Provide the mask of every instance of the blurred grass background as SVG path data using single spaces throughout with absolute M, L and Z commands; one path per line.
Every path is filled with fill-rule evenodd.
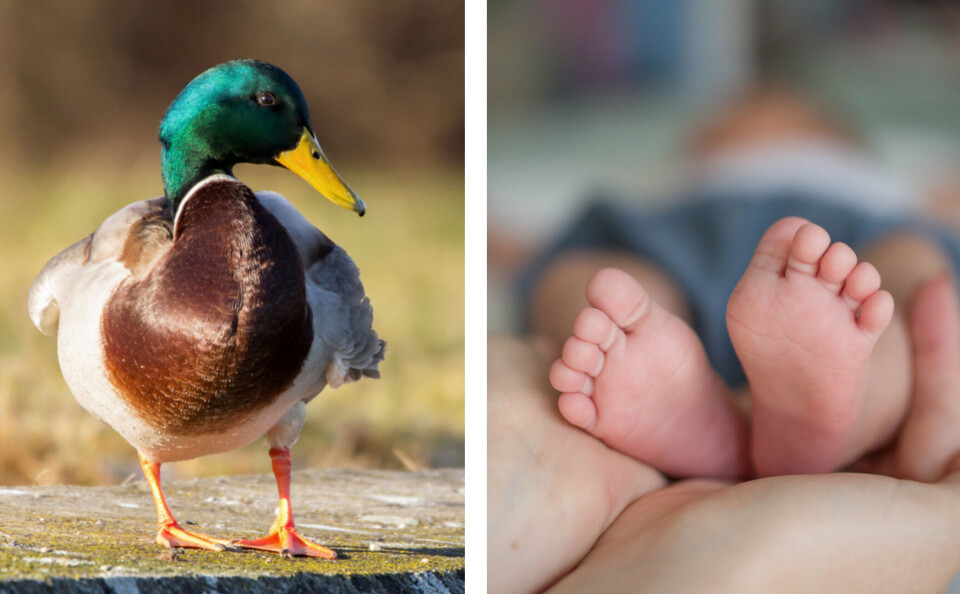
M 6 259 L 0 270 L 0 484 L 65 483 L 112 484 L 140 474 L 134 450 L 118 434 L 77 406 L 60 375 L 54 339 L 40 335 L 26 315 L 26 296 L 33 278 L 50 256 L 91 232 L 106 217 L 129 202 L 162 195 L 156 127 L 168 104 L 190 79 L 212 65 L 232 58 L 253 57 L 276 63 L 297 79 L 307 98 L 319 140 L 336 169 L 369 205 L 363 220 L 326 202 L 299 178 L 280 168 L 241 166 L 234 173 L 252 188 L 277 190 L 354 257 L 375 310 L 375 327 L 389 344 L 380 382 L 368 380 L 325 392 L 308 406 L 308 420 L 293 454 L 296 467 L 339 466 L 386 468 L 463 465 L 464 425 L 463 5 L 442 0 L 412 0 L 378 4 L 330 0 L 323 2 L 189 2 L 105 1 L 0 3 L 0 206 L 0 252 Z M 169 477 L 269 472 L 265 442 L 259 441 L 237 451 L 164 467 Z

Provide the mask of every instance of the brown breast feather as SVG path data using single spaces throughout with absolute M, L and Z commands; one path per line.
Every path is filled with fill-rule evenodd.
M 307 308 L 303 267 L 294 243 L 280 223 L 262 207 L 249 189 L 237 182 L 216 181 L 199 188 L 183 207 L 173 244 L 144 275 L 136 274 L 122 283 L 107 303 L 101 325 L 108 375 L 127 403 L 154 427 L 172 434 L 198 434 L 225 429 L 274 401 L 296 378 L 313 342 L 311 311 Z M 150 260 L 152 247 L 131 237 L 124 249 L 126 266 L 138 273 L 138 262 Z M 150 242 L 163 233 L 144 225 L 131 228 L 131 234 L 147 234 Z

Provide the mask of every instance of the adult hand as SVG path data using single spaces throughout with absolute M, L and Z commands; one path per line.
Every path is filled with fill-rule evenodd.
M 917 292 L 909 319 L 914 340 L 915 400 L 895 446 L 862 466 L 928 482 L 924 483 L 884 476 L 846 473 L 776 477 L 734 484 L 700 480 L 683 481 L 638 498 L 616 519 L 577 568 L 556 585 L 555 592 L 894 592 L 941 592 L 960 568 L 960 467 L 956 455 L 960 441 L 960 308 L 952 282 L 944 277 L 927 284 Z
M 663 487 L 667 482 L 656 470 L 611 449 L 597 439 L 564 421 L 557 410 L 557 393 L 547 384 L 548 360 L 531 344 L 499 337 L 488 343 L 488 510 L 488 591 L 507 594 L 541 591 L 576 566 L 626 506 L 644 494 Z
M 736 593 L 845 592 L 941 592 L 960 568 L 960 472 L 934 485 L 863 474 L 838 474 L 775 477 L 731 485 L 699 480 L 684 481 L 639 498 L 620 515 L 576 569 L 559 582 L 551 592 L 687 592 Z

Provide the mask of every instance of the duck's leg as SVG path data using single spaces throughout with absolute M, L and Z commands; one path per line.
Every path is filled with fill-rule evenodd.
M 276 552 L 284 556 L 305 556 L 332 559 L 336 558 L 336 554 L 333 550 L 311 542 L 299 535 L 295 527 L 289 491 L 290 483 L 291 457 L 289 448 L 271 448 L 269 452 L 278 488 L 280 503 L 278 515 L 267 537 L 253 540 L 239 540 L 234 543 L 246 548 Z
M 171 548 L 179 547 L 188 548 L 197 548 L 216 551 L 233 550 L 240 550 L 236 546 L 225 540 L 216 539 L 205 535 L 191 532 L 184 529 L 177 523 L 165 501 L 160 484 L 160 464 L 149 461 L 141 453 L 140 461 L 144 474 L 152 492 L 158 513 L 158 526 L 159 530 L 156 539 L 157 544 Z
M 259 539 L 234 541 L 234 543 L 246 548 L 276 552 L 284 556 L 306 556 L 330 559 L 336 558 L 336 553 L 332 550 L 306 540 L 297 533 L 294 522 L 290 497 L 290 477 L 291 465 L 290 448 L 296 441 L 305 420 L 305 403 L 298 402 L 267 432 L 267 440 L 270 446 L 270 454 L 279 494 L 280 504 L 277 517 L 268 535 Z

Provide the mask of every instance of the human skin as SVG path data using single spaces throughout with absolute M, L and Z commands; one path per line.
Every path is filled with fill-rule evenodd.
M 759 241 L 756 252 L 728 302 L 726 318 L 729 335 L 749 382 L 752 406 L 751 456 L 758 476 L 823 473 L 842 468 L 891 435 L 906 410 L 910 392 L 907 362 L 910 354 L 904 343 L 899 351 L 892 351 L 879 341 L 890 322 L 895 308 L 892 295 L 881 288 L 881 275 L 871 263 L 859 260 L 856 252 L 844 243 L 833 243 L 828 233 L 821 227 L 797 217 L 784 218 L 771 226 Z M 871 382 L 871 366 L 884 368 L 899 363 L 903 372 L 899 382 L 879 386 Z M 895 407 L 885 425 L 878 424 L 869 414 L 876 409 L 867 398 Z
M 804 475 L 769 478 L 732 485 L 693 479 L 659 490 L 634 502 L 600 538 L 578 567 L 556 585 L 550 592 L 763 592 L 842 592 L 889 593 L 941 591 L 960 567 L 960 522 L 948 520 L 960 518 L 960 473 L 955 473 L 934 485 L 863 474 Z
M 574 567 L 589 551 L 598 537 L 631 501 L 666 485 L 665 479 L 654 469 L 609 448 L 597 439 L 565 422 L 556 408 L 556 399 L 546 381 L 546 359 L 528 342 L 499 338 L 490 340 L 488 351 L 488 591 L 509 594 L 542 590 Z
M 863 386 L 856 390 L 838 388 L 818 398 L 776 393 L 783 362 L 770 363 L 769 373 L 762 373 L 770 345 L 763 345 L 758 356 L 740 353 L 752 382 L 746 391 L 755 416 L 750 426 L 751 438 L 748 442 L 739 431 L 728 432 L 727 443 L 751 450 L 742 455 L 752 460 L 753 470 L 763 477 L 788 473 L 823 472 L 843 468 L 866 454 L 888 446 L 904 419 L 911 396 L 910 342 L 903 313 L 916 287 L 948 267 L 950 261 L 934 243 L 922 237 L 904 235 L 885 238 L 863 249 L 854 277 L 870 261 L 895 301 L 893 319 L 872 350 L 860 348 L 860 355 L 870 355 L 854 378 Z M 670 313 L 688 325 L 691 321 L 690 306 L 674 281 L 664 271 L 635 255 L 611 252 L 574 252 L 559 257 L 544 273 L 532 293 L 531 311 L 534 332 L 545 338 L 553 353 L 571 361 L 567 367 L 577 370 L 575 358 L 588 359 L 581 354 L 568 352 L 584 313 L 597 301 L 586 300 L 597 271 L 612 265 L 633 277 L 659 309 Z M 615 390 L 618 363 L 596 376 L 590 387 L 607 390 L 595 399 L 598 419 L 610 419 L 593 427 L 593 432 L 618 449 L 660 467 L 658 457 L 643 457 L 644 451 L 662 452 L 665 446 L 657 435 L 659 426 L 641 426 L 658 415 L 649 415 L 629 421 L 633 410 L 642 405 L 622 396 L 642 392 L 649 398 L 657 398 L 659 392 L 677 393 L 643 386 Z M 691 391 L 684 400 L 685 408 L 698 411 L 701 418 L 689 426 L 713 425 L 714 430 L 735 424 L 715 421 L 731 418 L 729 393 L 722 389 Z M 742 456 L 725 454 L 712 470 L 693 472 L 674 463 L 664 470 L 681 477 L 700 476 L 733 477 L 740 473 L 728 461 Z M 645 436 L 646 443 L 606 437 L 618 434 L 605 426 L 618 424 L 633 427 L 632 434 Z M 815 435 L 822 451 L 816 460 L 803 457 L 809 440 L 792 438 L 800 433 Z M 634 350 L 647 351 L 646 362 L 662 356 L 662 345 L 644 345 L 642 337 L 633 337 Z M 831 321 L 817 339 L 837 352 L 839 334 Z M 837 354 L 828 354 L 824 363 L 808 362 L 808 376 L 819 377 L 817 369 L 834 367 Z M 553 385 L 562 392 L 581 390 L 582 380 L 566 377 Z M 814 328 L 809 317 L 786 321 L 806 331 Z M 620 362 L 621 376 L 636 375 L 636 364 Z M 838 418 L 836 407 L 847 410 L 846 421 L 825 426 L 828 420 Z M 763 328 L 759 334 L 783 335 L 783 327 Z M 756 290 L 760 303 L 782 301 Z M 565 414 L 576 411 L 568 399 L 560 405 Z M 791 416 L 778 409 L 798 403 Z M 731 299 L 731 306 L 745 303 L 747 299 Z M 567 419 L 584 428 L 575 414 Z M 782 314 L 768 316 L 769 320 L 782 321 Z M 709 452 L 724 452 L 730 448 L 709 448 Z M 759 310 L 752 305 L 745 310 L 754 314 Z M 664 401 L 663 406 L 672 407 L 677 403 Z M 656 332 L 659 341 L 665 340 L 662 332 Z M 714 375 L 708 368 L 700 376 Z M 833 244 L 829 253 L 843 244 Z M 770 375 L 774 381 L 759 381 Z M 645 409 L 656 404 L 643 402 Z M 813 309 L 823 314 L 822 305 Z M 683 364 L 687 370 L 697 365 Z
M 492 592 L 537 592 L 555 583 L 555 591 L 633 591 L 788 592 L 792 591 L 893 592 L 942 590 L 960 567 L 960 436 L 960 309 L 951 279 L 941 276 L 918 289 L 908 319 L 914 345 L 915 397 L 902 429 L 890 448 L 860 464 L 865 468 L 895 475 L 839 474 L 775 477 L 739 483 L 694 479 L 668 484 L 654 470 L 603 445 L 599 441 L 565 423 L 555 410 L 555 395 L 543 382 L 547 361 L 528 343 L 494 338 L 489 344 L 488 461 L 488 586 Z

